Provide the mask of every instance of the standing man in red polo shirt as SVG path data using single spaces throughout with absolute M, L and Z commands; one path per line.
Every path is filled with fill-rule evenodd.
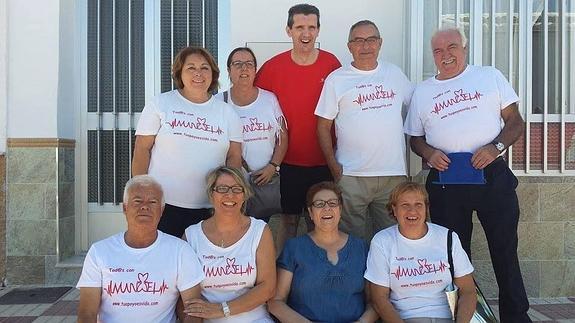
M 318 7 L 307 4 L 299 4 L 289 8 L 286 32 L 292 40 L 293 48 L 270 59 L 262 66 L 256 77 L 256 85 L 274 93 L 277 97 L 288 125 L 288 150 L 281 165 L 275 165 L 281 176 L 281 201 L 283 213 L 281 224 L 276 238 L 278 242 L 278 250 L 282 250 L 285 240 L 296 235 L 299 218 L 305 208 L 305 195 L 309 187 L 318 182 L 331 179 L 331 175 L 319 145 L 316 133 L 317 123 L 314 111 L 323 87 L 324 78 L 341 65 L 337 58 L 331 53 L 315 48 L 315 41 L 318 36 L 320 27 Z

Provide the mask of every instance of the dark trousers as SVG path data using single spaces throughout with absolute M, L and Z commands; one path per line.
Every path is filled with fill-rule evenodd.
M 494 270 L 499 289 L 499 309 L 501 322 L 532 322 L 527 314 L 529 306 L 521 274 L 517 253 L 517 246 L 518 242 L 517 231 L 519 216 L 519 205 L 515 189 L 518 183 L 516 178 L 501 157 L 485 168 L 484 172 L 486 181 L 486 185 L 444 185 L 432 184 L 439 179 L 437 170 L 432 169 L 427 179 L 426 187 L 430 198 L 430 210 L 432 222 L 454 230 L 458 234 L 464 249 L 471 259 L 472 213 L 475 209 L 486 236 Z
M 165 203 L 165 207 L 158 225 L 158 230 L 176 237 L 180 238 L 183 236 L 185 229 L 191 225 L 199 223 L 200 221 L 208 219 L 211 215 L 211 209 L 206 208 L 198 209 L 189 209 L 171 205 Z

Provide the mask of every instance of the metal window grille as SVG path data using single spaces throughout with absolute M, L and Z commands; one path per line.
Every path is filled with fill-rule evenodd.
M 551 175 L 558 174 L 575 175 L 575 70 L 575 56 L 572 48 L 575 43 L 575 3 L 569 0 L 411 0 L 411 50 L 420 53 L 410 60 L 412 81 L 420 81 L 436 74 L 429 44 L 432 32 L 444 23 L 454 23 L 464 29 L 468 37 L 469 59 L 470 64 L 495 66 L 505 75 L 520 96 L 519 108 L 526 122 L 526 132 L 508 151 L 509 164 L 517 175 Z
M 151 88 L 167 91 L 173 88 L 171 77 L 171 64 L 176 53 L 182 48 L 188 45 L 204 46 L 212 53 L 217 53 L 217 0 L 161 0 L 158 6 L 154 6 L 155 2 L 150 0 L 87 0 L 87 110 L 88 114 L 87 139 L 87 202 L 97 205 L 111 204 L 116 205 L 122 201 L 123 188 L 130 175 L 131 163 L 134 141 L 134 130 L 138 114 L 142 111 L 146 98 L 151 96 L 146 90 L 146 84 L 159 82 L 160 86 Z M 146 39 L 155 39 L 146 36 L 145 24 L 159 23 L 160 37 L 158 43 L 146 43 Z M 154 55 L 160 69 L 159 73 L 155 73 L 146 66 L 146 55 Z M 157 8 L 157 13 L 151 15 L 152 21 L 147 21 L 146 8 Z

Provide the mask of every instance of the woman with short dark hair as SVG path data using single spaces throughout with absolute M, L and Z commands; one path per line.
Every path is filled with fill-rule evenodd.
M 166 204 L 158 229 L 180 238 L 187 227 L 209 217 L 211 205 L 204 191 L 205 177 L 210 170 L 222 165 L 241 167 L 241 154 L 242 130 L 239 118 L 231 106 L 219 100 L 215 100 L 212 94 L 218 87 L 219 70 L 212 56 L 205 49 L 197 47 L 185 47 L 175 57 L 172 69 L 172 76 L 176 89 L 156 96 L 144 107 L 137 127 L 132 168 L 132 175 L 148 174 L 155 178 L 164 188 Z
M 315 225 L 314 230 L 305 235 L 288 240 L 277 262 L 278 272 L 276 294 L 274 298 L 268 302 L 270 312 L 282 322 L 375 322 L 377 315 L 370 305 L 367 284 L 363 277 L 366 266 L 367 244 L 362 240 L 339 231 L 338 226 L 341 217 L 342 199 L 341 192 L 338 186 L 332 182 L 320 182 L 310 187 L 307 193 L 306 202 L 310 216 Z
M 243 166 L 249 176 L 250 183 L 254 191 L 254 197 L 247 202 L 247 215 L 267 221 L 273 214 L 281 213 L 279 168 L 287 151 L 288 139 L 285 120 L 278 101 L 273 93 L 259 88 L 254 85 L 257 67 L 257 60 L 252 50 L 247 47 L 238 47 L 231 51 L 227 60 L 227 67 L 230 79 L 232 85 L 229 90 L 215 96 L 232 105 L 240 117 L 242 123 L 244 140 L 242 147 Z

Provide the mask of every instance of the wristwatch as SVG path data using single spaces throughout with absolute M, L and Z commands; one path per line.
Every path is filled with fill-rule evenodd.
M 505 145 L 501 142 L 497 141 L 494 141 L 490 143 L 493 144 L 499 152 L 503 152 L 505 149 Z
M 275 163 L 272 161 L 271 161 L 268 163 L 275 167 L 275 171 L 279 173 L 280 169 L 280 165 Z
M 224 315 L 224 317 L 230 317 L 231 314 L 230 309 L 226 301 L 222 302 L 221 304 Z

